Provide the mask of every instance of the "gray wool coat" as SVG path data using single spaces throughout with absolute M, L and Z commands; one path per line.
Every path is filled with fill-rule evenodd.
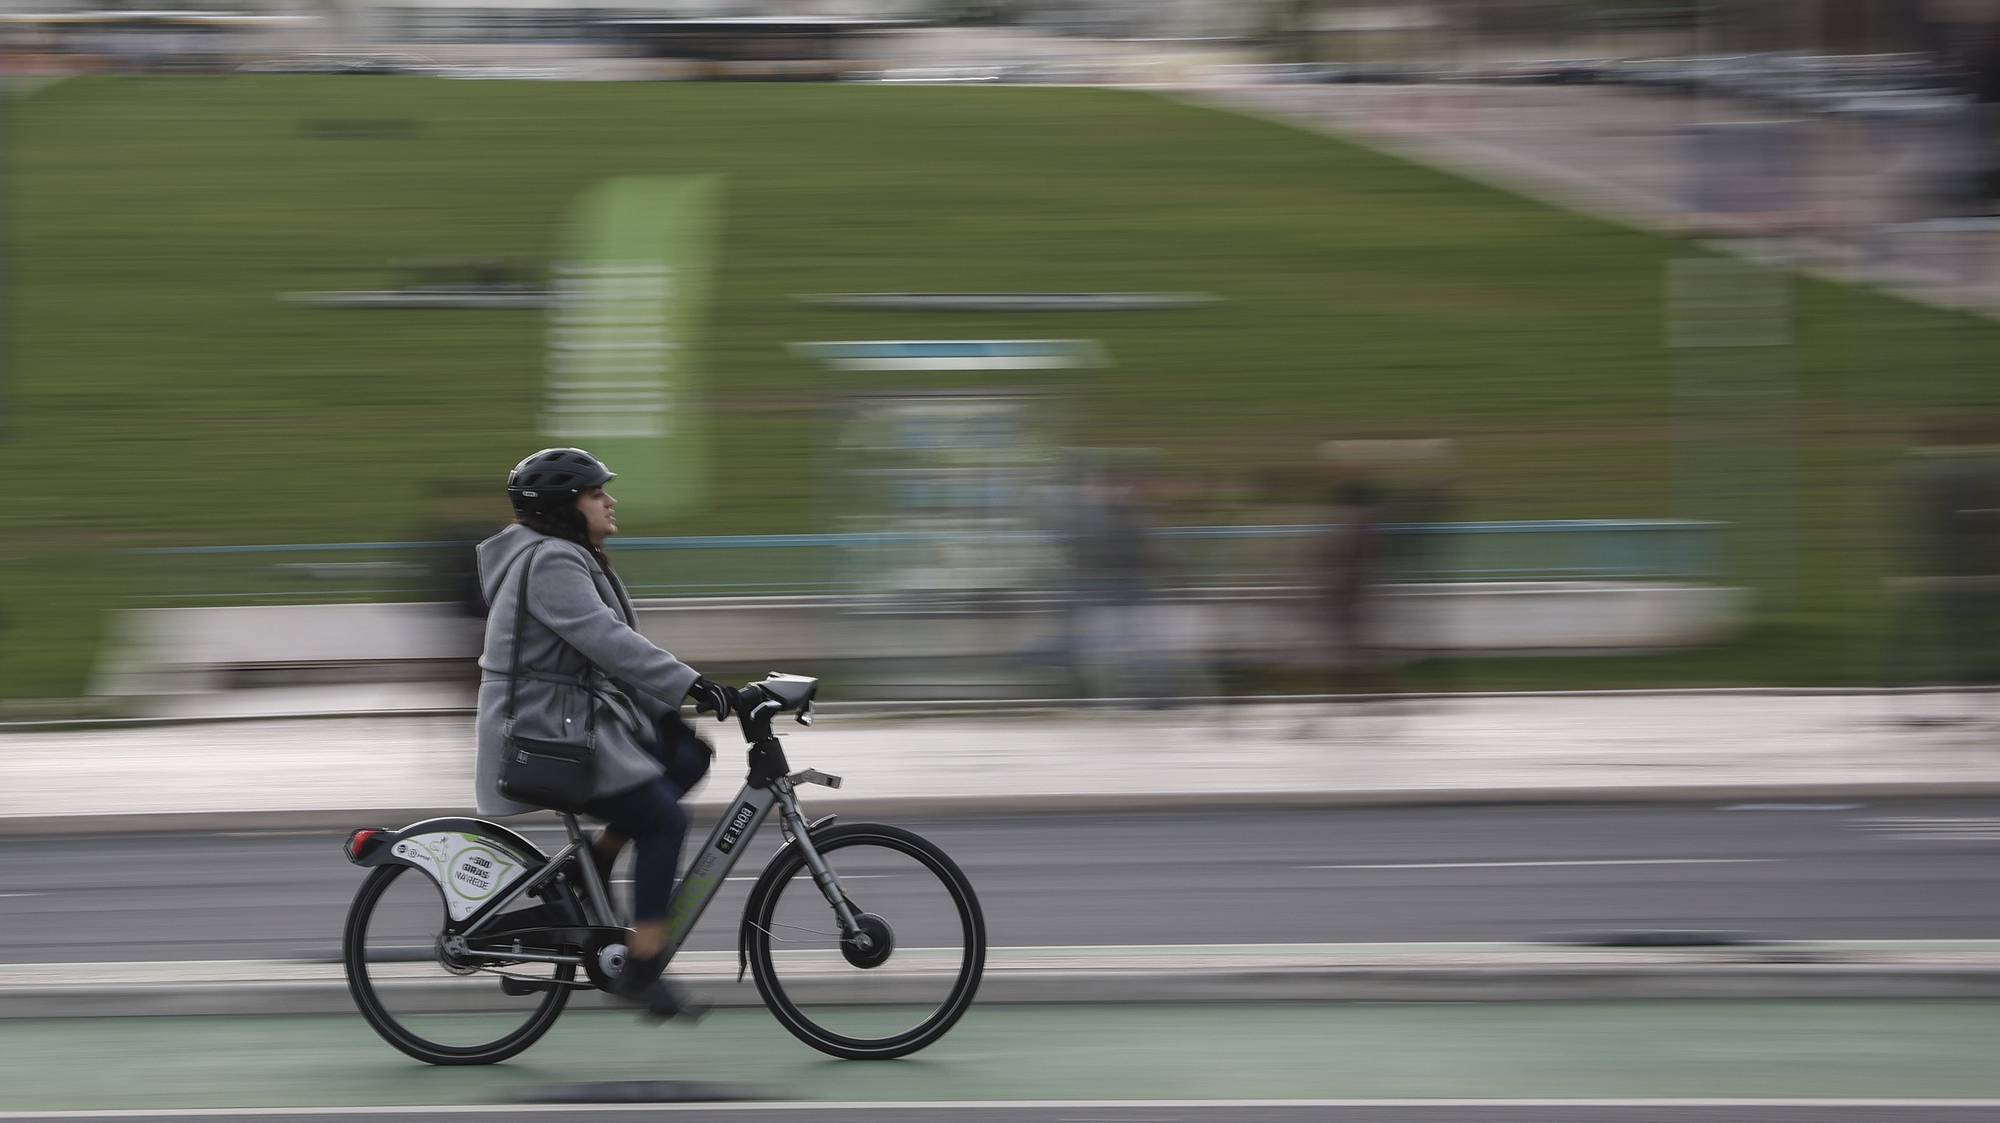
M 578 740 L 594 709 L 597 774 L 593 798 L 630 790 L 664 773 L 646 747 L 656 738 L 655 721 L 678 708 L 699 674 L 637 632 L 631 602 L 615 576 L 604 571 L 584 546 L 515 524 L 482 542 L 477 549 L 480 582 L 489 607 L 482 655 L 477 725 L 476 798 L 481 815 L 512 815 L 536 809 L 501 795 L 498 779 L 505 750 L 509 678 L 522 565 L 526 565 L 526 611 L 521 634 L 522 670 L 585 680 L 591 687 L 524 677 L 518 681 L 513 730 L 521 736 L 547 740 Z

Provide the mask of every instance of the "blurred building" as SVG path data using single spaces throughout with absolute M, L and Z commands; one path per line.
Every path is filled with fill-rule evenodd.
M 248 9 L 147 10 L 55 5 L 30 9 L 14 0 L 0 10 L 0 47 L 7 69 L 25 71 L 126 70 L 226 70 L 255 57 L 310 48 L 319 38 L 320 21 L 313 15 Z

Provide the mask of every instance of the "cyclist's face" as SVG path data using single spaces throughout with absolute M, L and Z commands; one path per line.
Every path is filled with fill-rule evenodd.
M 593 543 L 600 545 L 618 530 L 615 513 L 616 500 L 602 488 L 593 488 L 583 493 L 577 500 L 578 508 L 584 517 L 588 534 Z

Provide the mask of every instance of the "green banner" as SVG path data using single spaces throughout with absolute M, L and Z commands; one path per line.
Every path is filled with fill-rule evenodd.
M 556 295 L 549 331 L 548 406 L 543 432 L 555 443 L 583 447 L 605 461 L 620 477 L 613 489 L 627 525 L 653 527 L 699 507 L 707 458 L 696 372 L 697 348 L 711 264 L 719 185 L 713 176 L 630 176 L 603 181 L 580 197 L 567 224 L 555 273 Z

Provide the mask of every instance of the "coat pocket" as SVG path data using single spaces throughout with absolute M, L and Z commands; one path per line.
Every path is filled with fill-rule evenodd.
M 547 741 L 582 741 L 591 727 L 593 699 L 590 691 L 579 684 L 524 676 L 520 684 L 512 728 L 512 735 Z

